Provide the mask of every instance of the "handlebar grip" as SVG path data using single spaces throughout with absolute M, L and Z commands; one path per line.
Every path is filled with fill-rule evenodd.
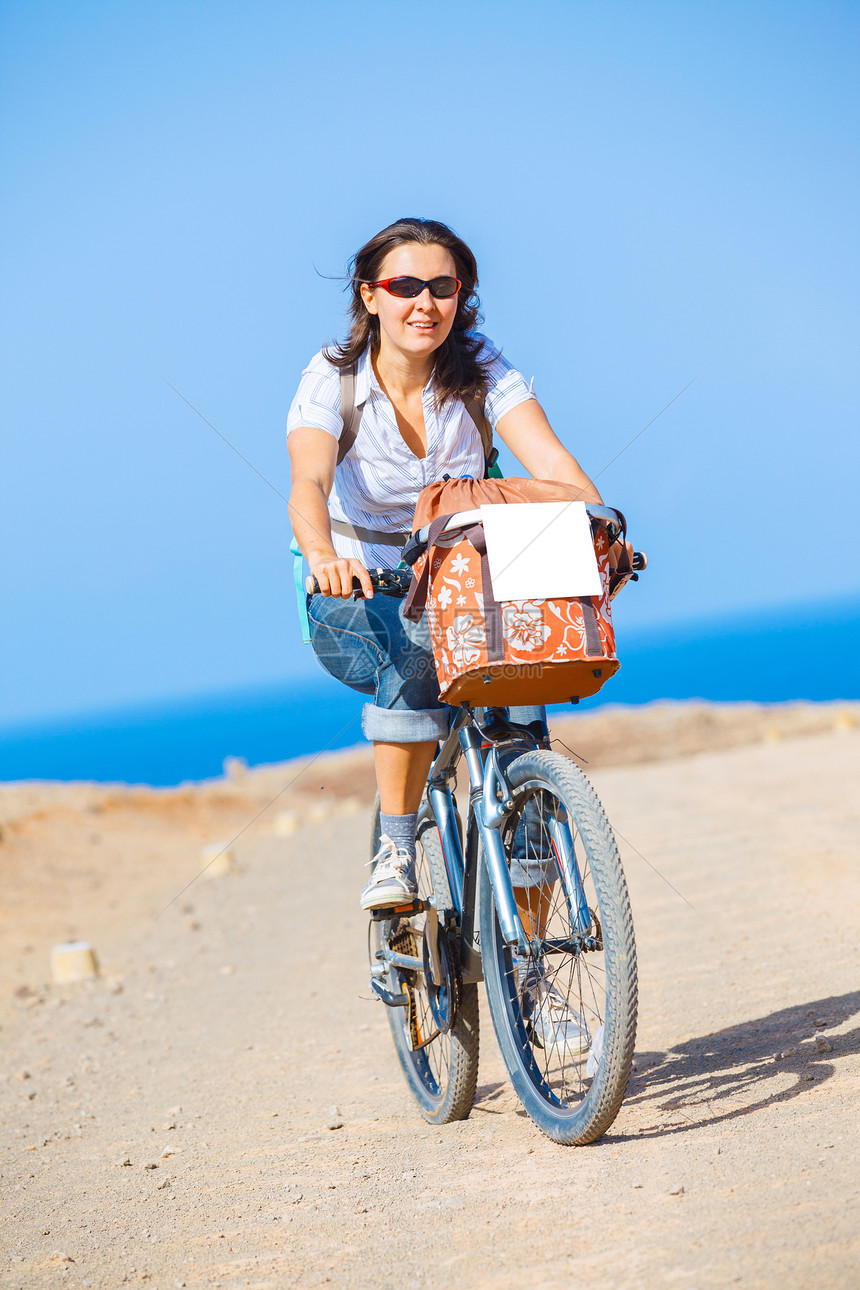
M 320 591 L 320 587 L 318 581 L 315 576 L 311 576 L 307 581 L 311 582 L 311 594 L 318 594 Z M 352 583 L 353 592 L 362 592 L 361 582 L 357 576 L 353 576 Z
M 403 599 L 407 595 L 412 579 L 412 570 L 389 570 L 380 568 L 368 571 L 373 592 L 385 596 Z M 319 582 L 314 575 L 309 575 L 305 581 L 306 588 L 310 594 L 320 594 Z M 365 598 L 361 582 L 357 575 L 352 576 L 352 594 L 359 599 Z

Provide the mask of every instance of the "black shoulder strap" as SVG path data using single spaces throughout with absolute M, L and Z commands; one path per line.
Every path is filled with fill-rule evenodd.
M 339 440 L 337 464 L 341 462 L 355 441 L 360 425 L 363 409 L 356 406 L 355 395 L 356 365 L 352 364 L 341 370 L 340 377 L 341 399 L 341 415 L 344 427 Z

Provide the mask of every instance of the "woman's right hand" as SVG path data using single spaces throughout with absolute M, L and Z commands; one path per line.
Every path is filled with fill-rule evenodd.
M 319 593 L 325 596 L 333 596 L 348 598 L 353 594 L 353 577 L 359 578 L 365 599 L 373 598 L 373 588 L 368 571 L 359 560 L 336 557 L 313 560 L 309 559 L 310 575 L 305 582 L 308 593 L 314 592 L 313 579 L 315 578 L 319 587 Z

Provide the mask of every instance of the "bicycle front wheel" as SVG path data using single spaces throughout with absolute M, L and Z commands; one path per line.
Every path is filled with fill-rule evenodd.
M 636 954 L 628 890 L 615 841 L 596 793 L 580 770 L 559 754 L 543 750 L 523 753 L 505 768 L 515 805 L 503 825 L 503 841 L 532 953 L 524 958 L 503 942 L 486 865 L 481 866 L 480 921 L 483 964 L 488 1001 L 499 1045 L 514 1087 L 527 1113 L 542 1131 L 558 1143 L 582 1145 L 596 1140 L 613 1123 L 624 1097 L 634 1054 L 637 998 Z
M 425 972 L 389 967 L 384 985 L 393 995 L 406 995 L 408 1006 L 386 1006 L 390 1028 L 403 1074 L 424 1119 L 433 1124 L 443 1124 L 467 1118 L 473 1105 L 477 1081 L 479 1042 L 479 1019 L 477 985 L 460 983 L 458 966 L 450 962 L 451 974 L 444 993 L 433 992 Z M 429 818 L 420 819 L 416 847 L 416 872 L 420 898 L 433 897 L 438 910 L 446 910 L 450 901 L 441 846 L 435 825 Z M 370 921 L 369 948 L 371 967 L 378 963 L 377 955 L 384 945 L 407 957 L 422 959 L 425 914 Z M 372 823 L 371 855 L 376 855 L 380 845 L 379 805 L 377 800 Z M 444 944 L 449 958 L 456 957 L 456 946 Z

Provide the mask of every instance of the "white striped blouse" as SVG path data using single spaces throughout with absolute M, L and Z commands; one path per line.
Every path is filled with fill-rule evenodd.
M 393 407 L 375 379 L 368 349 L 359 361 L 356 374 L 356 405 L 365 405 L 356 440 L 338 467 L 329 501 L 330 517 L 358 526 L 388 532 L 409 531 L 420 489 L 448 474 L 455 477 L 484 475 L 484 455 L 478 431 L 460 399 L 449 399 L 436 408 L 433 376 L 423 390 L 422 400 L 427 440 L 427 456 L 418 459 L 407 446 L 398 428 Z M 339 439 L 343 429 L 341 414 L 340 372 L 318 352 L 304 370 L 287 418 L 287 434 L 300 427 L 315 427 Z M 485 351 L 495 354 L 488 372 L 485 415 L 494 428 L 507 411 L 534 396 L 523 377 L 484 336 Z M 397 546 L 369 544 L 334 533 L 332 541 L 339 556 L 357 558 L 368 568 L 393 568 L 400 560 Z

